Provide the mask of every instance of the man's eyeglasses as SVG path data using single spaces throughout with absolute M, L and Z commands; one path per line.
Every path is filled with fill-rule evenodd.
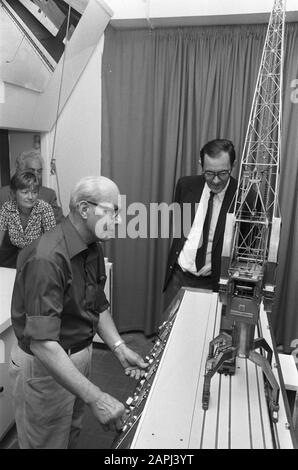
M 31 171 L 36 174 L 41 175 L 42 175 L 42 171 L 44 170 L 41 169 L 27 168 L 27 170 Z
M 106 213 L 108 213 L 110 214 L 112 219 L 116 220 L 118 216 L 119 218 L 119 212 L 120 212 L 118 208 L 117 207 L 113 208 L 107 207 L 102 205 L 102 204 L 87 200 L 86 202 L 94 206 L 99 207 Z
M 225 180 L 230 176 L 231 172 L 232 171 L 227 170 L 223 170 L 218 172 L 212 171 L 206 170 L 208 171 L 204 171 L 203 174 L 206 180 L 210 181 L 214 179 L 216 176 L 221 180 Z

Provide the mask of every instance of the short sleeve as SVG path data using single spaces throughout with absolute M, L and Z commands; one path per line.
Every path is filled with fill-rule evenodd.
M 96 302 L 96 309 L 98 313 L 101 313 L 108 309 L 110 306 L 110 304 L 105 296 L 104 289 L 100 287 L 97 289 Z
M 56 221 L 54 215 L 54 213 L 52 208 L 49 203 L 44 203 L 44 206 L 42 214 L 42 227 L 44 232 L 49 231 L 55 227 L 56 225 Z
M 15 286 L 16 289 L 21 291 L 21 296 L 24 300 L 24 305 L 26 313 L 26 323 L 24 333 L 24 337 L 35 340 L 50 340 L 59 341 L 61 321 L 61 314 L 63 309 L 64 287 L 64 277 L 59 267 L 54 263 L 46 259 L 33 258 L 25 264 L 23 268 L 17 275 Z M 16 298 L 20 297 L 16 294 Z
M 7 230 L 8 214 L 7 210 L 6 209 L 4 204 L 0 210 L 0 231 L 3 231 Z

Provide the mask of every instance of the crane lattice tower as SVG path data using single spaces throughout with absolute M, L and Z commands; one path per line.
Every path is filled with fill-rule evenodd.
M 279 171 L 281 147 L 282 84 L 285 17 L 285 0 L 275 0 L 268 27 L 259 71 L 240 165 L 240 169 L 234 209 L 235 223 L 235 232 L 230 261 L 230 274 L 236 271 L 245 275 L 261 277 L 264 275 L 264 268 L 269 256 L 269 247 L 272 225 L 276 224 L 275 231 L 279 231 L 279 210 L 278 201 Z M 253 200 L 247 197 L 253 193 Z M 247 227 L 243 231 L 243 226 Z

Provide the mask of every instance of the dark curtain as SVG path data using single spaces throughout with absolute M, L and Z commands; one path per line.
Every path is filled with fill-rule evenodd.
M 276 299 L 273 312 L 273 324 L 277 343 L 284 347 L 284 352 L 289 353 L 298 346 L 298 313 L 296 309 L 298 305 L 298 180 L 298 23 L 288 24 L 286 39 L 285 53 L 283 99 L 282 145 L 281 162 L 280 188 L 279 197 L 281 210 L 282 226 L 278 261 Z M 295 353 L 296 365 L 298 362 L 298 357 Z
M 143 30 L 114 30 L 111 26 L 106 30 L 102 74 L 102 174 L 116 181 L 122 194 L 127 196 L 127 205 L 141 201 L 149 209 L 149 203 L 171 203 L 175 184 L 179 177 L 199 172 L 198 161 L 200 148 L 209 140 L 216 138 L 228 138 L 234 142 L 238 158 L 234 173 L 236 177 L 242 149 L 266 32 L 267 25 L 242 25 Z M 143 230 L 142 237 L 118 239 L 106 245 L 106 253 L 114 264 L 114 319 L 120 331 L 141 330 L 148 335 L 155 332 L 160 322 L 162 307 L 162 290 L 166 261 L 170 243 L 170 238 L 149 238 Z M 281 183 L 281 205 L 292 209 L 284 221 L 281 254 L 283 258 L 293 256 L 295 247 L 294 223 L 296 180 L 297 140 L 298 106 L 290 101 L 292 79 L 298 77 L 297 67 L 298 47 L 297 36 L 298 24 L 287 25 L 284 88 L 285 92 L 284 107 L 284 129 L 282 177 L 291 179 L 291 185 Z M 280 306 L 288 303 L 288 297 L 281 294 L 282 288 L 277 297 L 279 310 L 275 324 L 280 338 L 285 338 L 287 316 L 295 316 L 293 299 L 292 310 Z M 284 275 L 281 283 L 290 281 L 284 278 L 289 267 L 286 260 L 280 270 Z M 131 220 L 127 214 L 126 223 Z M 150 221 L 148 216 L 148 235 Z

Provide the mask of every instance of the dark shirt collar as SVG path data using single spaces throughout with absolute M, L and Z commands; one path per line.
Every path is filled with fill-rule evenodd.
M 68 216 L 61 222 L 63 230 L 68 251 L 70 259 L 74 257 L 81 252 L 87 250 L 88 246 L 83 240 L 79 233 L 76 229 L 72 223 L 69 218 L 69 216 Z

